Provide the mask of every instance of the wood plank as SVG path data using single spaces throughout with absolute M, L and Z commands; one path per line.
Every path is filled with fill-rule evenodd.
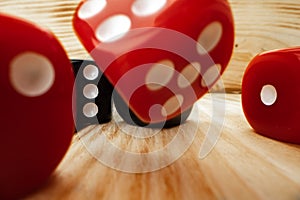
M 228 0 L 231 4 L 235 19 L 236 27 L 236 37 L 234 53 L 229 66 L 223 77 L 225 85 L 227 91 L 240 91 L 242 77 L 246 66 L 255 55 L 266 50 L 296 46 L 300 45 L 299 37 L 300 35 L 300 0 L 287 0 L 283 1 L 279 0 L 254 0 L 250 1 L 246 0 Z M 76 37 L 73 31 L 71 21 L 74 10 L 80 1 L 78 0 L 64 0 L 60 1 L 56 0 L 51 1 L 45 0 L 34 1 L 30 0 L 25 0 L 21 1 L 15 0 L 0 0 L 0 12 L 8 13 L 28 19 L 42 26 L 50 28 L 62 42 L 70 58 L 86 58 L 89 56 Z M 218 90 L 220 86 L 215 89 Z
M 27 200 L 45 199 L 107 199 L 216 199 L 300 199 L 300 146 L 283 143 L 266 138 L 254 133 L 245 120 L 240 106 L 240 95 L 226 95 L 226 113 L 224 121 L 217 118 L 216 113 L 212 113 L 212 106 L 217 103 L 224 102 L 224 94 L 208 94 L 198 102 L 188 122 L 180 127 L 158 131 L 155 136 L 137 139 L 131 135 L 139 132 L 145 134 L 153 134 L 154 129 L 139 128 L 123 124 L 118 115 L 114 113 L 114 121 L 105 125 L 90 126 L 75 135 L 72 145 L 67 154 L 47 184 L 36 192 L 26 198 Z M 132 163 L 115 150 L 109 147 L 108 143 L 112 143 L 120 149 L 140 155 L 165 148 L 179 134 L 178 129 L 182 129 L 183 137 L 179 140 L 183 143 L 189 140 L 190 132 L 197 130 L 191 145 L 180 158 L 166 167 L 147 173 L 126 173 L 110 168 L 96 159 L 101 154 L 108 154 L 118 168 L 126 167 L 129 163 L 134 166 L 141 163 Z M 199 150 L 203 145 L 208 129 L 219 125 L 223 127 L 220 137 L 213 149 L 204 159 L 199 159 Z M 148 160 L 147 165 L 142 165 L 139 169 L 143 168 L 148 169 L 149 165 L 167 160 L 177 152 L 176 148 L 165 151 L 154 159 Z M 104 136 L 108 139 L 104 142 L 98 139 Z M 93 156 L 91 152 L 101 153 Z M 180 141 L 177 145 L 180 150 Z

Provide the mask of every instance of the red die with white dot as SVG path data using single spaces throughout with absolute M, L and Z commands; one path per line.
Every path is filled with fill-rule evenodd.
M 123 1 L 113 0 L 88 0 L 80 3 L 73 20 L 75 30 L 79 38 L 110 82 L 112 83 L 131 110 L 137 115 L 140 120 L 146 123 L 156 123 L 171 119 L 190 109 L 194 103 L 212 87 L 226 68 L 232 53 L 234 37 L 234 31 L 232 13 L 226 0 L 147 0 L 127 0 Z
M 300 88 L 299 90 L 300 81 L 299 77 L 300 71 L 300 47 L 294 48 L 272 51 L 261 54 L 257 56 L 252 60 L 247 69 L 244 76 L 242 86 L 242 104 L 245 115 L 248 121 L 255 131 L 265 136 L 282 141 L 300 144 L 300 128 L 299 124 L 300 114 Z
M 53 34 L 34 25 L 20 19 L 0 14 L 0 53 L 1 57 L 0 74 L 0 89 L 1 93 L 0 108 L 1 112 L 0 119 L 1 126 L 0 155 L 1 162 L 0 169 L 0 199 L 13 199 L 18 198 L 37 188 L 49 177 L 61 160 L 69 147 L 74 131 L 74 125 L 72 113 L 72 96 L 74 77 L 71 64 L 65 52 Z

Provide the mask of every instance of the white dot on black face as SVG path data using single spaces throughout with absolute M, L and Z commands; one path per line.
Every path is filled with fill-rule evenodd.
M 132 11 L 135 15 L 143 17 L 151 15 L 156 13 L 159 11 L 166 5 L 167 1 L 168 0 L 136 0 L 133 4 L 131 10 L 132 8 Z
M 30 97 L 34 97 L 42 95 L 46 93 L 52 86 L 55 80 L 55 74 L 54 67 L 48 58 L 38 53 L 34 52 L 25 52 L 20 54 L 19 54 L 12 59 L 10 66 L 10 81 L 14 89 L 19 93 L 25 96 Z
M 95 99 L 98 95 L 99 94 L 98 87 L 95 85 L 93 84 L 89 84 L 85 86 L 83 90 L 83 93 L 86 98 L 91 99 Z
M 276 102 L 277 98 L 277 92 L 276 88 L 272 85 L 264 85 L 262 89 L 260 94 L 261 100 L 262 101 L 264 105 L 269 106 L 271 106 Z
M 116 14 L 118 15 L 114 15 L 104 20 L 96 29 L 95 34 L 97 39 L 101 42 L 113 42 L 120 39 L 121 38 L 130 30 L 131 26 L 131 20 L 128 16 L 121 14 Z
M 98 113 L 98 106 L 94 103 L 87 103 L 83 108 L 83 113 L 86 117 L 90 118 L 95 117 Z
M 84 77 L 88 80 L 96 80 L 94 79 L 98 78 L 99 74 L 99 72 L 98 68 L 94 65 L 88 65 L 84 68 L 83 73 Z

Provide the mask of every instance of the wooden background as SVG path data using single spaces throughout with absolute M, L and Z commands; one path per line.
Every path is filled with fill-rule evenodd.
M 233 10 L 236 26 L 236 37 L 234 53 L 229 66 L 223 77 L 225 83 L 226 91 L 233 94 L 226 94 L 226 116 L 221 136 L 212 152 L 204 159 L 198 159 L 199 148 L 203 142 L 208 126 L 220 123 L 214 120 L 211 106 L 210 95 L 207 95 L 196 104 L 200 111 L 201 126 L 197 130 L 197 135 L 192 145 L 184 155 L 173 164 L 159 171 L 143 174 L 128 174 L 111 169 L 100 163 L 86 150 L 81 140 L 89 135 L 106 134 L 111 141 L 117 142 L 125 138 L 122 130 L 117 129 L 114 133 L 107 131 L 109 127 L 114 126 L 114 122 L 101 126 L 89 127 L 74 137 L 72 144 L 66 156 L 47 184 L 29 196 L 28 199 L 231 199 L 300 199 L 300 147 L 267 139 L 254 133 L 247 123 L 243 115 L 240 103 L 240 94 L 241 82 L 244 71 L 251 58 L 262 51 L 293 46 L 300 46 L 300 0 L 229 0 Z M 63 44 L 70 58 L 86 58 L 88 55 L 79 42 L 73 32 L 71 22 L 73 12 L 80 0 L 0 0 L 0 11 L 25 18 L 52 30 Z M 164 139 L 156 138 L 143 144 L 139 144 L 138 152 L 154 144 L 161 146 L 165 141 L 169 141 L 175 129 L 169 129 L 161 132 L 165 135 Z M 125 148 L 130 150 L 138 148 L 127 138 Z M 189 118 L 187 125 L 192 127 L 196 119 Z M 215 99 L 222 100 L 219 96 Z M 150 131 L 144 128 L 144 132 Z

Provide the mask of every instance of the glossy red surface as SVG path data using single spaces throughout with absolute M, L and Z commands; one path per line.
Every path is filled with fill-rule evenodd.
M 72 94 L 74 77 L 71 65 L 65 52 L 53 34 L 21 19 L 15 18 L 0 13 L 0 53 L 1 57 L 0 72 L 0 109 L 1 113 L 0 118 L 1 127 L 0 154 L 1 163 L 0 168 L 0 199 L 14 199 L 25 195 L 43 184 L 55 169 L 65 154 L 70 144 L 74 129 L 72 113 Z
M 227 1 L 223 0 L 165 0 L 152 1 L 138 0 L 129 0 L 123 1 L 115 0 L 101 1 L 85 1 L 81 2 L 75 13 L 73 21 L 74 28 L 79 38 L 106 76 L 115 87 L 134 113 L 143 121 L 149 123 L 155 123 L 173 118 L 191 107 L 217 80 L 224 71 L 228 63 L 232 53 L 234 37 L 234 26 L 232 14 Z M 111 20 L 117 18 L 121 20 L 106 26 Z M 192 63 L 196 66 L 192 69 L 187 66 Z M 200 47 L 200 43 L 207 51 L 206 53 Z M 158 63 L 162 64 L 158 67 L 153 67 Z M 109 38 L 110 34 L 118 37 Z M 155 10 L 156 5 L 161 6 Z M 173 98 L 177 96 L 177 102 Z M 208 84 L 204 84 L 205 79 Z
M 268 137 L 281 141 L 300 144 L 300 128 L 299 124 L 300 114 L 300 91 L 299 87 L 300 83 L 299 75 L 300 73 L 300 47 L 296 47 L 294 48 L 277 50 L 264 53 L 257 56 L 252 60 L 247 69 L 244 76 L 242 86 L 242 104 L 245 115 L 249 123 L 256 132 Z

